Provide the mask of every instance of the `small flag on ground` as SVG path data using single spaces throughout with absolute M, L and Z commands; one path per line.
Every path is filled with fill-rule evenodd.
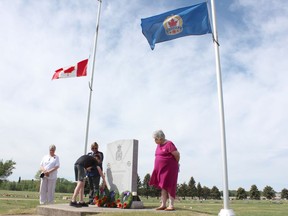
M 88 59 L 86 59 L 79 62 L 74 66 L 67 67 L 56 70 L 52 78 L 52 80 L 55 79 L 63 78 L 76 77 L 86 76 L 87 75 L 87 71 Z
M 212 33 L 208 12 L 207 3 L 206 2 L 198 4 L 187 7 L 181 8 L 158 15 L 149 18 L 141 19 L 142 32 L 148 41 L 152 50 L 154 49 L 156 43 L 158 43 L 190 35 L 201 35 L 209 33 Z

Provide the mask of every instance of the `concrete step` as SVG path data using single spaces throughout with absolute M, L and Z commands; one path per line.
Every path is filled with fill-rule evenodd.
M 143 211 L 156 211 L 153 209 L 148 209 L 144 208 L 140 209 L 126 209 L 112 208 L 98 207 L 94 205 L 89 205 L 89 207 L 84 207 L 78 208 L 70 206 L 68 202 L 67 204 L 57 204 L 45 205 L 41 205 L 37 207 L 37 215 L 46 216 L 52 216 L 50 215 L 57 216 L 86 216 L 90 214 L 93 214 L 107 212 L 125 212 L 138 211 L 136 212 Z

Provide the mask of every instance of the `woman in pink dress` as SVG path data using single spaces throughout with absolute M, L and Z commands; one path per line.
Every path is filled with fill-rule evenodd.
M 174 200 L 176 195 L 177 183 L 179 167 L 180 154 L 174 144 L 170 141 L 165 139 L 165 135 L 162 130 L 158 130 L 153 133 L 153 137 L 157 145 L 155 153 L 155 158 L 154 169 L 151 176 L 149 184 L 156 187 L 161 189 L 161 203 L 160 207 L 156 208 L 156 210 L 162 210 L 171 211 L 175 210 L 174 205 Z M 169 203 L 168 208 L 165 204 L 169 198 Z

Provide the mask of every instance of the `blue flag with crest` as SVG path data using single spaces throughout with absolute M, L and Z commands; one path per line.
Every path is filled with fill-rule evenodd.
M 147 18 L 141 19 L 142 32 L 146 38 L 152 50 L 154 49 L 156 43 L 158 43 L 190 35 L 201 35 L 209 33 L 212 33 L 208 12 L 207 3 L 203 2 L 198 4 L 187 7 L 181 8 L 167 12 L 162 14 Z

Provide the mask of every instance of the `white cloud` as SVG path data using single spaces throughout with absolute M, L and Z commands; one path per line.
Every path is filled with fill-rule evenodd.
M 89 142 L 96 141 L 100 144 L 100 149 L 105 153 L 107 143 L 120 139 L 139 139 L 139 174 L 142 179 L 147 173 L 151 173 L 153 166 L 155 145 L 151 135 L 154 130 L 161 128 L 166 132 L 167 137 L 173 141 L 181 152 L 181 170 L 178 183 L 188 182 L 192 176 L 203 185 L 211 187 L 215 185 L 222 190 L 222 166 L 219 117 L 214 52 L 211 35 L 185 37 L 163 43 L 157 44 L 153 52 L 141 32 L 140 19 L 173 9 L 189 5 L 187 1 L 174 3 L 173 7 L 164 1 L 155 2 L 151 5 L 141 1 L 105 1 L 102 6 L 95 70 Z M 48 152 L 48 146 L 52 143 L 56 145 L 61 162 L 59 176 L 73 180 L 73 164 L 84 151 L 85 134 L 89 92 L 88 83 L 90 77 L 58 80 L 50 81 L 54 71 L 60 67 L 71 65 L 91 55 L 97 15 L 97 5 L 95 1 L 38 1 L 19 1 L 0 1 L 0 25 L 5 33 L 0 35 L 1 60 L 0 101 L 2 114 L 0 118 L 1 156 L 4 160 L 13 158 L 17 163 L 17 167 L 10 179 L 17 180 L 20 175 L 24 179 L 33 178 L 38 168 L 42 156 Z M 284 21 L 288 14 L 286 1 L 269 2 L 269 8 L 264 1 L 239 1 L 217 3 L 219 35 L 224 96 L 229 176 L 229 185 L 232 190 L 242 186 L 249 191 L 251 185 L 256 184 L 261 190 L 268 184 L 278 191 L 287 186 L 285 180 L 287 176 L 279 164 L 287 164 L 286 152 L 287 92 L 286 58 L 288 25 Z M 225 8 L 230 5 L 230 12 Z

